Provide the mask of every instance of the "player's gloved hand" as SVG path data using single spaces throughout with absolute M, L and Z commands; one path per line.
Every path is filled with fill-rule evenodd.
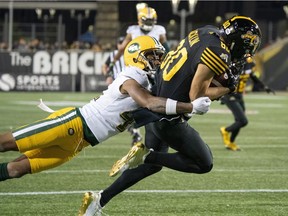
M 264 89 L 267 93 L 273 93 L 275 96 L 275 91 L 270 88 L 267 86 L 265 86 Z
M 228 74 L 228 78 L 227 87 L 229 88 L 230 92 L 230 93 L 234 92 L 238 84 L 239 79 L 239 75 L 234 75 L 232 71 L 231 70 L 226 74 Z
M 209 97 L 200 97 L 191 102 L 193 106 L 193 109 L 191 114 L 195 114 L 202 115 L 208 112 L 211 104 L 211 99 L 210 101 Z

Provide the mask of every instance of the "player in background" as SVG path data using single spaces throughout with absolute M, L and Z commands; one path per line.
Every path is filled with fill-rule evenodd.
M 208 96 L 211 100 L 216 99 L 235 90 L 238 80 L 234 79 L 239 74 L 232 74 L 231 67 L 238 67 L 238 65 L 242 65 L 246 58 L 254 55 L 260 44 L 261 34 L 259 27 L 252 19 L 245 16 L 236 16 L 224 22 L 220 29 L 215 26 L 207 26 L 191 31 L 186 38 L 181 41 L 176 49 L 168 53 L 161 65 L 159 75 L 156 82 L 157 90 L 155 95 L 172 98 L 171 104 L 175 100 L 186 102 L 192 101 L 201 96 Z M 126 156 L 116 162 L 110 171 L 110 176 L 114 176 L 118 173 L 123 172 L 121 176 L 109 186 L 98 193 L 90 192 L 85 192 L 80 211 L 79 216 L 101 215 L 102 209 L 113 197 L 145 178 L 158 172 L 164 167 L 183 172 L 202 174 L 210 172 L 213 166 L 213 158 L 209 147 L 201 137 L 197 131 L 187 122 L 189 118 L 177 115 L 163 117 L 161 121 L 157 121 L 146 125 L 145 145 L 133 146 Z M 226 73 L 229 78 L 227 86 L 217 87 L 210 87 L 212 79 Z M 168 153 L 169 147 L 173 148 L 176 152 Z M 175 113 L 171 105 L 170 114 Z
M 102 66 L 102 73 L 105 77 L 106 75 L 106 81 L 107 85 L 110 85 L 117 77 L 124 68 L 125 66 L 123 55 L 122 55 L 118 61 L 116 61 L 114 66 L 112 70 L 109 69 L 109 67 L 110 63 L 114 61 L 114 58 L 118 51 L 118 50 L 124 39 L 124 37 L 122 36 L 118 38 L 116 42 L 116 49 L 110 52 L 108 57 L 104 64 Z
M 146 35 L 154 37 L 163 45 L 167 53 L 169 50 L 169 46 L 167 40 L 166 34 L 166 30 L 163 26 L 155 24 L 157 23 L 157 13 L 155 9 L 150 7 L 143 7 L 137 11 L 138 25 L 132 25 L 127 28 L 126 35 L 124 40 L 118 50 L 118 52 L 114 59 L 114 61 L 110 63 L 110 68 L 112 68 L 117 60 L 122 56 L 125 48 L 128 43 L 135 38 L 139 36 Z
M 109 73 L 113 74 L 114 68 L 117 64 L 118 60 L 121 60 L 121 55 L 122 57 L 125 48 L 129 42 L 139 36 L 146 35 L 151 36 L 159 40 L 164 47 L 167 53 L 169 50 L 169 46 L 167 40 L 166 33 L 166 29 L 162 26 L 157 24 L 157 13 L 155 9 L 150 7 L 144 3 L 138 3 L 136 6 L 138 22 L 138 25 L 133 25 L 129 26 L 126 32 L 126 36 L 121 45 L 118 45 L 118 52 L 114 55 L 113 60 L 110 61 L 107 71 L 108 75 Z M 134 127 L 133 124 L 128 129 L 132 136 L 132 145 L 142 140 L 142 136 L 140 132 L 139 128 Z
M 0 152 L 15 151 L 22 153 L 21 156 L 7 163 L 0 163 L 0 181 L 15 178 L 19 178 L 27 174 L 33 174 L 59 166 L 75 157 L 84 148 L 90 145 L 94 146 L 115 135 L 126 130 L 126 129 L 133 121 L 127 112 L 141 107 L 145 107 L 152 111 L 169 114 L 170 100 L 163 98 L 152 96 L 150 92 L 151 85 L 148 77 L 156 71 L 162 62 L 165 50 L 158 40 L 149 36 L 142 36 L 133 40 L 127 47 L 124 55 L 126 67 L 116 79 L 100 97 L 93 99 L 81 108 L 69 107 L 54 111 L 50 109 L 42 104 L 42 109 L 53 112 L 47 118 L 28 124 L 6 133 L 0 136 Z M 202 114 L 207 112 L 211 101 L 206 97 L 200 97 L 192 102 L 186 103 L 177 102 L 173 108 L 178 113 L 191 113 Z
M 267 93 L 271 93 L 275 94 L 275 92 L 262 82 L 255 74 L 255 63 L 251 57 L 246 59 L 246 62 L 243 67 L 243 71 L 240 75 L 238 84 L 236 89 L 234 93 L 226 95 L 221 98 L 221 104 L 225 104 L 232 112 L 234 118 L 234 122 L 230 125 L 226 127 L 224 126 L 220 128 L 220 132 L 225 146 L 227 150 L 237 151 L 241 150 L 239 146 L 235 143 L 236 138 L 239 134 L 240 130 L 248 124 L 248 120 L 245 111 L 245 105 L 244 96 L 246 85 L 248 80 L 251 79 L 254 84 L 255 85 L 262 90 L 266 91 Z
M 154 8 L 148 7 L 148 5 L 146 4 L 140 3 L 136 5 L 137 12 L 138 24 L 139 25 L 132 25 L 128 27 L 125 38 L 122 43 L 118 48 L 118 52 L 114 57 L 113 61 L 111 61 L 109 65 L 109 68 L 111 71 L 115 64 L 120 58 L 123 54 L 125 48 L 129 42 L 139 36 L 147 35 L 155 38 L 160 41 L 160 42 L 164 47 L 167 53 L 169 50 L 169 46 L 167 40 L 166 34 L 166 30 L 163 26 L 155 24 L 157 23 L 157 13 Z

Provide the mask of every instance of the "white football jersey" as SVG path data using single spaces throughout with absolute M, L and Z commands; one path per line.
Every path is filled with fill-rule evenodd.
M 99 142 L 101 142 L 123 131 L 124 130 L 119 130 L 119 125 L 121 128 L 121 125 L 126 126 L 125 121 L 120 115 L 121 113 L 139 108 L 139 105 L 127 94 L 123 94 L 119 91 L 121 86 L 127 79 L 132 79 L 136 80 L 139 84 L 145 88 L 150 91 L 151 87 L 147 76 L 145 71 L 136 67 L 130 66 L 125 68 L 112 83 L 108 87 L 99 98 L 91 100 L 88 104 L 84 105 L 80 110 L 81 114 L 84 118 L 88 126 Z
M 131 25 L 133 26 L 129 26 L 126 32 L 127 34 L 131 34 L 132 38 L 132 40 L 137 37 L 139 36 L 146 35 L 154 37 L 158 40 L 160 39 L 160 35 L 165 35 L 166 33 L 166 31 L 164 27 L 160 25 L 154 25 L 154 26 L 151 31 L 146 34 L 141 30 L 139 25 Z

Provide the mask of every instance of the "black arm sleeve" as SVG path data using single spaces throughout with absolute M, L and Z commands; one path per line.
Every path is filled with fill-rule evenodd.
M 109 56 L 105 62 L 106 65 L 109 65 L 111 63 L 111 59 L 110 54 Z
M 146 108 L 140 108 L 138 109 L 130 112 L 130 113 L 135 122 L 134 127 L 137 128 L 145 125 L 152 122 L 158 121 L 164 116 L 163 114 L 155 113 Z
M 260 88 L 264 89 L 265 88 L 265 84 L 260 80 L 259 79 L 253 72 L 252 74 L 251 72 L 250 77 L 255 84 L 258 84 Z

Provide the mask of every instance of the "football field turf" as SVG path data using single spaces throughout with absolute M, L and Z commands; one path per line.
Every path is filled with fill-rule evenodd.
M 210 146 L 214 156 L 214 169 L 209 173 L 203 175 L 183 173 L 164 168 L 161 172 L 145 179 L 114 198 L 104 209 L 104 215 L 117 216 L 163 216 L 220 216 L 247 215 L 255 216 L 288 215 L 288 93 L 278 92 L 274 95 L 263 93 L 249 93 L 245 97 L 247 112 L 249 123 L 240 133 L 236 141 L 243 151 L 233 152 L 225 149 L 218 129 L 233 122 L 233 117 L 226 107 L 217 101 L 213 102 L 209 113 L 203 116 L 194 116 L 189 122 L 194 128 L 198 130 L 202 137 Z M 98 145 L 87 148 L 71 161 L 59 167 L 34 175 L 27 175 L 20 179 L 8 180 L 0 183 L 0 216 L 76 216 L 84 192 L 89 190 L 98 191 L 110 185 L 114 179 L 108 176 L 112 164 L 129 150 L 131 138 L 127 131 Z M 36 107 L 40 98 L 53 109 L 69 106 L 81 106 L 97 95 L 90 93 L 0 93 L 0 133 L 45 117 L 48 115 Z M 0 153 L 0 163 L 9 161 L 19 156 L 16 152 Z

